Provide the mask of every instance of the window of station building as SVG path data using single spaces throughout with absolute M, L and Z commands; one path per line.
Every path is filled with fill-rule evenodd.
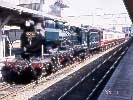
M 112 34 L 109 34 L 108 37 L 110 39 L 113 37 Z
M 7 34 L 10 41 L 11 42 L 13 42 L 17 40 L 20 40 L 21 34 L 24 32 L 21 30 L 14 29 L 6 31 Z
M 52 20 L 45 20 L 45 28 L 55 28 L 55 22 Z

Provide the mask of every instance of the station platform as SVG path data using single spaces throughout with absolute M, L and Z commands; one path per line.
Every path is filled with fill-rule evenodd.
M 123 58 L 120 62 L 113 74 L 112 76 L 106 85 L 99 97 L 98 100 L 133 100 L 133 43 L 132 43 L 127 52 Z

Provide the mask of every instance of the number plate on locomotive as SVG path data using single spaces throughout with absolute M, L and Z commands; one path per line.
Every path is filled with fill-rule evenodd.
M 35 37 L 36 35 L 36 33 L 34 32 L 26 32 L 26 36 L 29 37 Z

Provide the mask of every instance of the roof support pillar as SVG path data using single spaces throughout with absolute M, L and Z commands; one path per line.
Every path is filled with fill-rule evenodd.
M 5 58 L 5 42 L 6 36 L 4 35 L 4 31 L 2 29 L 4 26 L 5 25 L 7 24 L 10 19 L 11 19 L 12 15 L 8 15 L 10 16 L 7 16 L 4 20 L 3 22 L 3 18 L 0 18 L 0 58 L 1 60 L 4 56 Z

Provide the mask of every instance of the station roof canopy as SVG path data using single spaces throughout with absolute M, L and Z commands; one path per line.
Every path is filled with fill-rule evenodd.
M 130 18 L 133 24 L 133 0 L 123 0 L 124 3 L 129 14 Z
M 33 19 L 41 20 L 45 17 L 48 17 L 52 19 L 61 20 L 61 18 L 54 16 L 46 14 L 43 12 L 39 11 L 26 8 L 15 5 L 2 1 L 0 1 L 0 13 L 1 11 L 0 16 L 0 18 L 5 18 L 10 15 L 12 16 L 8 23 L 6 24 L 9 25 L 20 25 L 26 21 L 24 20 L 30 19 L 28 18 Z

